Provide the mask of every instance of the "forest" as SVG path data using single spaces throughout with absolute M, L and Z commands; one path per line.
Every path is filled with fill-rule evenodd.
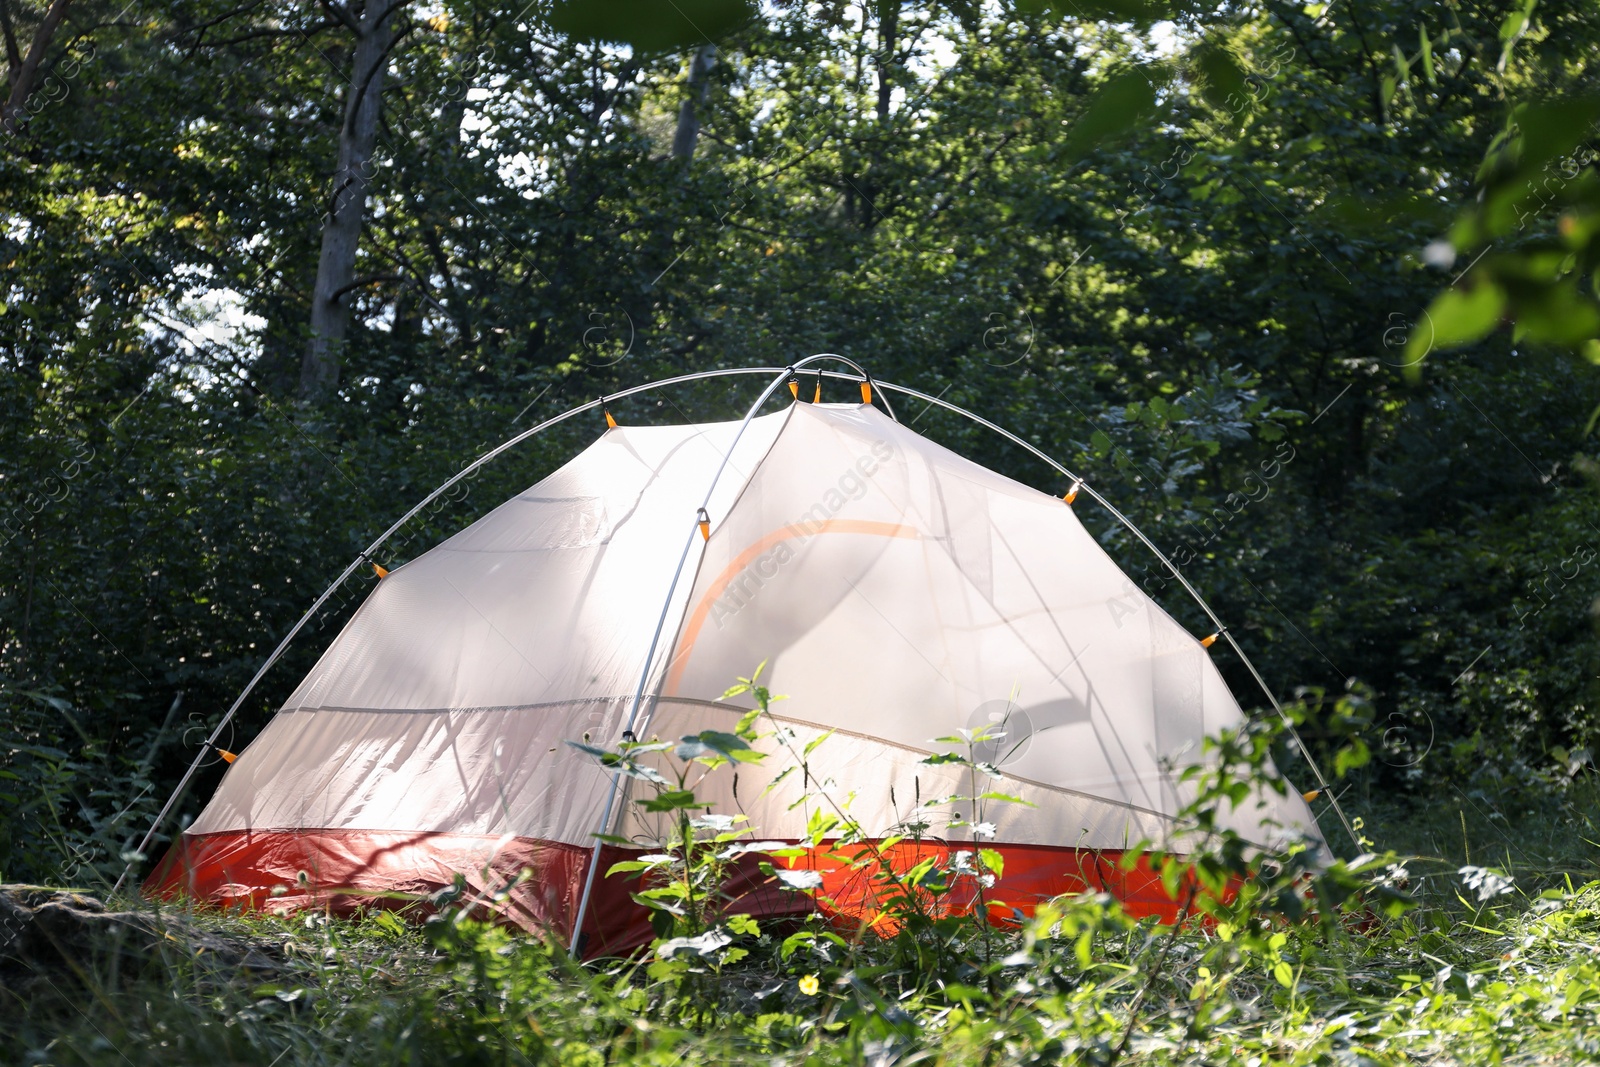
M 1600 7 L 1588 0 L 810 2 L 538 0 L 519 9 L 470 0 L 0 0 L 6 70 L 0 160 L 0 882 L 37 887 L 0 901 L 0 1049 L 15 1063 L 680 1063 L 1539 1062 L 1593 1058 L 1600 1007 L 1600 633 Z M 1261 674 L 1218 645 L 1215 661 L 1254 725 L 1219 748 L 1247 778 L 1274 754 L 1292 779 L 1300 744 L 1336 778 L 1311 804 L 1339 860 L 1315 871 L 1218 848 L 1219 877 L 1258 886 L 1174 926 L 1133 919 L 1104 897 L 1058 901 L 1015 928 L 952 915 L 859 941 L 814 926 L 685 963 L 682 955 L 587 964 L 460 910 L 428 924 L 155 909 L 119 877 L 146 874 L 249 744 L 381 579 L 567 461 L 606 429 L 598 411 L 571 419 L 482 466 L 364 558 L 365 546 L 471 459 L 564 410 L 656 379 L 721 368 L 786 367 L 814 353 L 842 353 L 872 374 L 975 411 L 1080 474 L 1183 570 Z M 900 418 L 940 444 L 1046 493 L 1069 491 L 1057 470 L 936 405 L 896 399 Z M 737 419 L 766 381 L 756 375 L 706 379 L 606 405 L 624 426 Z M 1137 585 L 1197 636 L 1214 628 L 1182 586 L 1128 529 L 1086 506 L 1081 518 Z M 353 560 L 362 566 L 319 608 L 209 749 L 208 739 L 276 645 Z M 201 769 L 147 848 L 139 843 L 197 754 Z M 801 372 L 803 394 L 843 402 L 855 385 Z M 47 937 L 25 924 L 47 902 L 80 918 Z M 1282 702 L 1302 741 L 1277 733 L 1261 684 Z M 668 932 L 702 935 L 710 918 L 689 914 Z

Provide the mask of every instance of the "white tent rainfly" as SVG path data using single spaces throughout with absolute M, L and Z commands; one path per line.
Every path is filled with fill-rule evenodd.
M 576 939 L 585 954 L 626 951 L 650 940 L 636 874 L 604 876 L 631 849 L 597 834 L 647 844 L 659 829 L 638 803 L 637 785 L 563 742 L 681 736 L 734 727 L 750 698 L 719 699 L 735 678 L 766 662 L 762 682 L 781 695 L 767 727 L 791 731 L 795 748 L 830 733 L 808 758 L 808 770 L 767 787 L 787 763 L 782 753 L 707 775 L 697 794 L 717 812 L 744 815 L 762 840 L 807 837 L 805 791 L 830 790 L 870 834 L 897 834 L 914 815 L 930 823 L 926 836 L 894 845 L 897 863 L 934 851 L 995 848 L 1005 860 L 993 897 L 1019 908 L 1066 891 L 1105 888 L 1144 912 L 1171 913 L 1158 880 L 1116 861 L 1139 841 L 1167 841 L 1185 792 L 1172 768 L 1201 758 L 1202 739 L 1244 718 L 1205 646 L 1123 574 L 1062 497 L 1037 491 L 947 450 L 885 414 L 867 376 L 852 368 L 851 403 L 804 402 L 732 422 L 610 427 L 570 462 L 426 553 L 387 573 L 270 722 L 229 767 L 216 793 L 145 885 L 154 894 L 274 908 L 414 899 L 465 880 L 475 893 L 511 887 L 492 904 L 506 919 Z M 1264 846 L 1294 834 L 1320 844 L 1316 823 L 1299 793 L 1263 791 L 1223 819 Z M 918 806 L 971 791 L 967 766 L 924 762 L 959 731 L 980 732 L 976 755 L 1003 776 L 993 787 L 1025 803 L 987 803 L 975 838 L 968 805 Z M 748 862 L 729 887 L 757 917 L 817 907 L 813 897 L 779 891 Z M 815 852 L 790 861 L 828 871 L 817 895 L 830 910 L 871 921 L 874 902 Z M 762 396 L 781 396 L 786 368 Z

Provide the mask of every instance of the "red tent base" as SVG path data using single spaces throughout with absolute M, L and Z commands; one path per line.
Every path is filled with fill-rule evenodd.
M 235 831 L 182 837 L 143 885 L 146 895 L 167 900 L 182 896 L 217 906 L 285 913 L 310 908 L 344 914 L 377 907 L 426 916 L 446 904 L 470 904 L 485 914 L 532 932 L 547 931 L 569 941 L 592 849 L 570 844 L 522 837 L 363 830 Z M 1123 869 L 1123 852 L 1030 845 L 993 844 L 1003 860 L 1003 876 L 981 894 L 996 920 L 1031 914 L 1037 903 L 1066 894 L 1103 891 L 1119 899 L 1130 914 L 1174 921 L 1180 907 L 1142 859 Z M 882 862 L 872 856 L 875 845 L 855 845 L 846 849 L 818 848 L 793 861 L 792 866 L 824 873 L 816 897 L 781 889 L 759 871 L 760 856 L 742 856 L 725 888 L 736 899 L 730 910 L 763 919 L 795 918 L 821 909 L 845 927 L 891 933 L 896 920 L 879 906 Z M 629 896 L 642 887 L 638 874 L 596 878 L 581 951 L 584 958 L 627 954 L 653 939 L 647 912 Z M 883 861 L 900 874 L 932 856 L 943 862 L 972 845 L 901 841 L 882 851 Z M 967 914 L 980 904 L 976 878 L 962 877 L 943 896 L 923 895 L 930 913 Z M 643 853 L 607 845 L 601 848 L 601 875 L 617 862 Z M 453 895 L 458 873 L 465 879 L 463 892 Z

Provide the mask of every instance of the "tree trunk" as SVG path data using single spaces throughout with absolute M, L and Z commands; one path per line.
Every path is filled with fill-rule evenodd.
M 672 158 L 688 160 L 693 157 L 701 124 L 696 108 L 705 105 L 709 92 L 708 76 L 716 62 L 716 47 L 708 42 L 697 49 L 690 64 L 686 92 L 681 104 L 672 149 Z
M 0 36 L 3 36 L 6 64 L 5 92 L 9 95 L 9 88 L 14 83 L 15 77 L 21 66 L 23 59 L 18 44 L 7 0 L 0 0 Z
M 892 65 L 898 28 L 899 0 L 890 0 L 880 5 L 879 52 L 876 60 L 877 72 L 877 118 L 880 124 L 886 123 L 889 117 L 893 85 L 890 79 L 890 69 Z
M 349 322 L 348 298 L 353 284 L 372 158 L 381 110 L 381 97 L 389 53 L 394 41 L 394 16 L 405 0 L 367 0 L 360 17 L 339 141 L 338 163 L 323 227 L 319 263 L 312 296 L 310 338 L 301 366 L 300 397 L 313 404 L 329 398 L 338 384 L 342 349 Z
M 27 100 L 46 51 L 72 0 L 52 0 L 43 19 L 37 28 L 27 54 L 18 65 L 8 59 L 7 78 L 10 90 L 0 115 L 0 123 L 8 134 L 15 134 L 17 130 L 17 118 Z M 8 53 L 15 55 L 15 46 L 8 32 Z

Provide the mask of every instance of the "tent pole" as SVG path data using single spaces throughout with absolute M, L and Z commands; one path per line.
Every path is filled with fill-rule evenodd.
M 787 373 L 787 369 L 761 367 L 757 368 L 728 368 L 687 374 L 632 387 L 579 405 L 514 436 L 474 460 L 426 496 L 361 552 L 323 592 L 293 626 L 258 670 L 207 738 L 157 815 L 135 851 L 135 857 L 142 856 L 199 769 L 206 755 L 256 686 L 281 657 L 304 626 L 351 575 L 396 532 L 440 496 L 498 456 L 526 440 L 576 415 L 614 401 L 653 389 L 693 381 L 733 375 Z M 113 888 L 113 893 L 119 892 L 132 870 L 137 858 L 130 858 Z
M 819 369 L 818 373 L 831 378 L 864 381 L 878 387 L 874 394 L 892 419 L 899 420 L 883 391 L 892 391 L 948 409 L 1012 441 L 1070 479 L 1082 480 L 1041 450 L 1007 430 L 955 404 L 906 386 L 877 381 L 851 359 L 832 353 L 820 353 L 805 358 L 788 367 L 725 368 L 682 375 L 639 385 L 583 403 L 512 437 L 469 463 L 410 509 L 359 554 L 310 606 L 275 648 L 206 739 L 154 820 L 112 889 L 118 892 L 201 766 L 205 756 L 268 671 L 275 665 L 301 630 L 353 573 L 403 526 L 456 484 L 516 445 L 572 417 L 608 403 L 657 388 L 699 380 L 746 374 L 773 374 L 777 376 L 748 411 L 707 492 L 704 506 L 708 503 L 739 439 L 759 408 L 794 371 L 826 359 L 847 365 L 855 374 Z M 1359 840 L 1317 764 L 1259 671 L 1206 601 L 1168 557 L 1122 513 L 1086 482 L 1082 488 L 1135 536 L 1160 560 L 1214 623 L 1257 682 L 1297 743 L 1340 821 L 1359 847 Z M 698 525 L 692 527 L 657 626 L 629 715 L 629 729 L 636 719 L 667 614 Z M 573 931 L 572 948 L 575 954 L 595 878 L 601 843 L 596 841 Z M 607 832 L 620 785 L 620 774 L 614 774 L 600 833 Z
M 1126 516 L 1090 485 L 1040 449 L 1006 429 L 960 406 L 912 388 L 880 381 L 881 388 L 935 404 L 963 416 L 1020 446 L 1071 480 L 1081 483 L 1081 488 L 1146 546 L 1173 575 L 1218 629 L 1260 687 L 1298 746 L 1301 754 L 1312 771 L 1320 788 L 1326 793 L 1332 809 L 1358 849 L 1362 847 L 1361 842 L 1319 766 L 1273 692 L 1252 661 L 1204 598 L 1163 551 Z M 824 372 L 828 376 L 846 377 L 836 372 Z
M 797 371 L 817 362 L 829 360 L 845 364 L 867 383 L 874 383 L 872 377 L 854 361 L 835 353 L 819 353 L 804 358 L 778 372 L 774 379 L 747 411 L 710 483 L 690 529 L 658 619 L 622 735 L 634 734 L 645 692 L 674 596 L 699 529 L 699 515 L 705 511 L 745 430 L 768 399 Z M 603 809 L 569 943 L 569 953 L 576 959 L 581 952 L 582 932 L 599 867 L 604 836 L 610 833 L 612 819 L 621 790 L 622 773 L 613 771 L 612 785 Z M 891 418 L 896 418 L 890 404 L 884 399 L 884 406 Z M 830 375 L 855 380 L 841 371 Z
M 852 360 L 836 353 L 819 353 L 804 359 L 797 364 L 795 370 L 821 359 L 835 360 L 849 366 L 867 384 L 874 387 L 873 395 L 875 399 L 881 400 L 886 412 L 894 421 L 899 422 L 898 418 L 886 396 L 881 395 L 876 387 L 880 384 L 863 368 Z M 824 376 L 852 380 L 851 376 L 835 371 L 825 371 L 819 370 L 818 373 Z
M 677 588 L 699 529 L 699 515 L 703 514 L 746 428 L 767 400 L 784 384 L 797 368 L 792 366 L 779 372 L 748 410 L 727 449 L 708 487 L 700 507 L 694 514 L 682 552 L 663 602 L 622 734 L 625 738 L 633 733 L 659 645 Z M 583 927 L 598 871 L 605 835 L 610 833 L 613 814 L 621 790 L 622 772 L 615 770 L 597 831 L 569 943 L 569 954 L 577 959 L 582 951 Z

